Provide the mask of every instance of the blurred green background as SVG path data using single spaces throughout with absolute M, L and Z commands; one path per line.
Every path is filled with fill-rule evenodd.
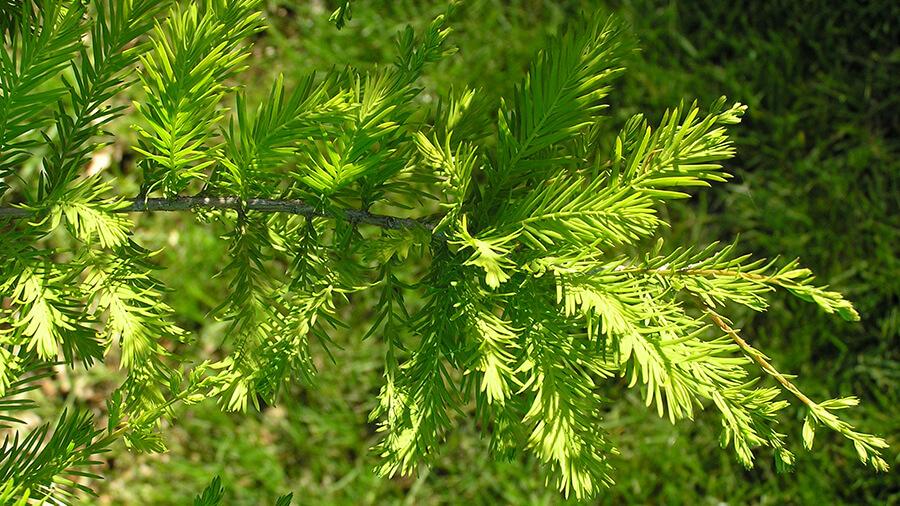
M 490 99 L 504 95 L 523 76 L 533 52 L 564 24 L 593 11 L 616 13 L 628 22 L 640 48 L 610 97 L 609 122 L 613 129 L 638 110 L 655 119 L 684 99 L 707 103 L 724 94 L 751 107 L 744 123 L 734 130 L 740 155 L 729 165 L 736 178 L 668 211 L 674 227 L 666 232 L 672 244 L 706 244 L 740 235 L 739 249 L 758 255 L 796 257 L 857 304 L 863 322 L 850 324 L 819 313 L 812 306 L 777 295 L 769 314 L 735 314 L 749 339 L 770 354 L 779 368 L 799 374 L 798 384 L 814 397 L 858 394 L 864 403 L 849 416 L 864 430 L 885 435 L 892 446 L 886 458 L 896 470 L 900 440 L 900 352 L 898 348 L 900 280 L 900 89 L 900 2 L 758 1 L 743 2 L 475 0 L 463 3 L 449 21 L 459 53 L 428 69 L 420 98 L 425 106 L 452 88 L 477 87 Z M 374 456 L 366 450 L 378 439 L 367 419 L 381 381 L 383 351 L 376 339 L 361 341 L 374 301 L 360 296 L 340 312 L 351 328 L 335 333 L 335 363 L 322 359 L 316 387 L 291 389 L 278 406 L 247 415 L 224 414 L 212 402 L 193 407 L 170 430 L 170 453 L 134 456 L 121 449 L 114 453 L 94 504 L 186 505 L 218 473 L 227 487 L 226 505 L 273 504 L 276 496 L 293 491 L 296 504 L 557 504 L 565 502 L 553 488 L 546 488 L 536 462 L 528 459 L 495 463 L 472 423 L 462 420 L 435 466 L 413 478 L 386 480 L 373 476 Z M 604 504 L 900 504 L 900 483 L 895 472 L 877 476 L 859 464 L 850 445 L 821 430 L 812 454 L 799 448 L 800 411 L 787 410 L 786 425 L 799 457 L 794 474 L 776 475 L 770 453 L 760 452 L 757 468 L 747 471 L 718 446 L 719 421 L 709 413 L 673 426 L 646 409 L 638 396 L 613 383 L 606 393 L 611 399 L 604 420 L 622 454 L 612 458 L 618 483 L 596 502 Z M 279 71 L 291 82 L 307 71 L 351 64 L 364 68 L 392 62 L 394 34 L 406 24 L 421 27 L 446 8 L 446 2 L 388 0 L 353 2 L 353 18 L 340 32 L 327 20 L 336 2 L 268 1 L 266 6 L 271 28 L 258 37 L 249 69 L 242 78 L 250 94 L 262 94 Z M 212 278 L 228 257 L 216 230 L 183 217 L 141 217 L 137 236 L 149 248 L 165 248 L 157 260 L 182 325 L 200 336 L 198 347 L 187 352 L 196 358 L 215 352 L 222 329 L 208 323 L 206 315 L 225 296 L 226 280 Z M 117 373 L 97 368 L 62 383 L 63 394 L 99 402 L 117 381 Z M 125 121 L 116 148 L 127 171 L 129 134 Z

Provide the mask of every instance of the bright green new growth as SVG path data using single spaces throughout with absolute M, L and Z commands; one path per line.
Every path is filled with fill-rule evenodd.
M 287 383 L 315 381 L 315 342 L 327 351 L 329 329 L 342 324 L 335 311 L 352 293 L 371 288 L 381 293 L 369 335 L 382 337 L 385 348 L 384 384 L 371 419 L 384 435 L 378 447 L 384 475 L 410 474 L 437 452 L 461 407 L 471 402 L 496 454 L 531 451 L 546 465 L 548 479 L 566 495 L 588 499 L 613 482 L 607 456 L 617 450 L 602 429 L 602 389 L 619 376 L 643 393 L 647 405 L 675 423 L 708 406 L 722 415 L 722 446 L 732 446 L 740 462 L 751 468 L 756 448 L 771 447 L 780 468 L 789 468 L 794 458 L 785 435 L 777 431 L 781 387 L 798 399 L 807 412 L 801 439 L 811 449 L 815 426 L 827 426 L 853 441 L 861 461 L 885 472 L 884 439 L 857 431 L 836 414 L 857 399 L 810 400 L 720 314 L 732 303 L 764 312 L 768 293 L 781 288 L 849 321 L 859 319 L 849 301 L 815 282 L 796 262 L 765 261 L 735 254 L 735 247 L 669 248 L 656 238 L 665 221 L 657 211 L 669 200 L 690 197 L 688 191 L 728 179 L 720 163 L 735 154 L 725 128 L 738 123 L 746 107 L 720 100 L 704 112 L 695 104 L 669 110 L 657 126 L 636 115 L 615 136 L 600 113 L 631 49 L 616 19 L 595 19 L 577 23 L 540 53 L 514 95 L 499 105 L 495 136 L 485 137 L 478 92 L 466 90 L 441 102 L 429 127 L 416 114 L 417 82 L 427 64 L 449 55 L 444 15 L 418 35 L 410 29 L 400 35 L 395 65 L 364 72 L 349 68 L 302 79 L 291 87 L 279 78 L 256 106 L 229 84 L 249 53 L 249 37 L 265 28 L 257 0 L 206 0 L 168 8 L 155 0 L 101 0 L 86 8 L 79 2 L 47 1 L 39 12 L 28 1 L 3 19 L 4 52 L 0 53 L 0 192 L 15 203 L 0 210 L 0 421 L 16 422 L 8 413 L 34 408 L 16 396 L 39 381 L 54 362 L 91 364 L 114 356 L 129 376 L 109 401 L 109 427 L 99 433 L 88 414 L 63 414 L 49 437 L 47 425 L 0 446 L 0 501 L 72 501 L 93 458 L 121 437 L 135 451 L 165 451 L 160 425 L 174 406 L 216 397 L 225 409 L 239 411 L 274 403 Z M 188 365 L 170 351 L 174 343 L 192 343 L 192 337 L 177 326 L 148 252 L 135 243 L 127 212 L 197 209 L 199 219 L 225 224 L 231 255 L 223 272 L 231 291 L 212 315 L 227 324 L 227 352 L 221 360 Z M 104 126 L 124 111 L 106 103 L 126 90 L 136 65 L 144 95 L 134 103 L 144 185 L 134 201 L 111 195 L 113 186 L 100 175 L 81 174 Z M 410 219 L 371 212 L 409 207 L 425 198 L 440 202 L 439 214 Z M 218 504 L 222 486 L 214 481 L 195 503 Z M 22 177 L 21 166 L 41 156 L 38 180 Z M 429 266 L 422 278 L 409 282 L 411 261 Z M 349 2 L 333 14 L 338 25 L 349 19 Z M 416 309 L 405 301 L 415 293 L 426 301 Z M 779 387 L 762 386 L 765 374 L 775 379 Z

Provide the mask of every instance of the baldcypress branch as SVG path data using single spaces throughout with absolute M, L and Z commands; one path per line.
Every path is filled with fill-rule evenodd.
M 411 27 L 398 35 L 395 65 L 364 71 L 350 68 L 306 77 L 290 85 L 278 77 L 257 104 L 228 84 L 247 64 L 252 36 L 265 28 L 259 0 L 204 0 L 167 6 L 144 0 L 99 0 L 85 10 L 79 1 L 46 0 L 39 11 L 23 1 L 16 26 L 4 26 L 0 73 L 0 198 L 16 176 L 25 203 L 0 210 L 0 422 L 16 422 L 9 414 L 34 408 L 34 404 L 10 399 L 51 363 L 95 365 L 115 355 L 126 377 L 108 400 L 108 430 L 101 437 L 89 416 L 64 414 L 49 438 L 47 425 L 0 446 L 0 502 L 29 496 L 69 504 L 87 487 L 72 484 L 69 475 L 86 475 L 95 455 L 120 439 L 133 451 L 165 452 L 164 421 L 171 422 L 173 406 L 213 399 L 225 410 L 244 411 L 275 403 L 288 384 L 315 382 L 317 353 L 328 353 L 334 328 L 349 327 L 340 318 L 351 293 L 374 288 L 381 293 L 367 337 L 380 338 L 385 346 L 384 381 L 370 419 L 382 437 L 376 447 L 381 475 L 409 474 L 434 458 L 470 402 L 489 433 L 494 452 L 532 452 L 562 494 L 588 499 L 613 483 L 614 436 L 603 431 L 603 391 L 623 376 L 658 414 L 674 422 L 709 408 L 722 419 L 722 441 L 748 469 L 766 448 L 783 471 L 794 462 L 790 439 L 780 431 L 781 389 L 761 384 L 768 377 L 797 398 L 807 414 L 801 444 L 811 449 L 816 426 L 826 426 L 852 442 L 862 462 L 884 472 L 886 441 L 857 430 L 837 414 L 857 403 L 855 397 L 813 401 L 723 316 L 735 306 L 765 312 L 772 291 L 783 290 L 849 322 L 860 319 L 852 304 L 795 262 L 736 255 L 735 246 L 669 247 L 659 237 L 668 203 L 730 178 L 722 164 L 736 153 L 727 130 L 740 122 L 747 107 L 720 99 L 707 108 L 683 102 L 654 124 L 637 114 L 614 131 L 601 113 L 632 48 L 616 18 L 583 19 L 547 44 L 511 97 L 495 104 L 494 135 L 487 137 L 480 94 L 470 89 L 443 99 L 423 120 L 418 84 L 428 65 L 452 54 L 445 14 L 417 34 Z M 154 275 L 153 253 L 139 245 L 129 213 L 199 211 L 198 220 L 216 220 L 229 256 L 218 273 L 225 294 L 208 316 L 223 333 L 217 359 L 190 366 L 171 348 L 190 349 L 196 337 L 178 326 L 167 288 Z M 125 109 L 106 105 L 127 92 L 133 68 L 144 92 L 135 106 L 140 197 L 125 201 L 105 175 L 81 176 L 78 170 L 102 143 L 99 129 Z M 421 219 L 393 217 L 424 201 L 434 201 L 440 212 Z M 338 26 L 350 19 L 348 1 L 333 14 Z M 23 169 L 28 161 L 41 167 L 35 176 Z M 73 240 L 55 240 L 63 229 Z
M 387 229 L 414 229 L 418 228 L 430 230 L 434 228 L 433 219 L 420 219 L 404 218 L 374 213 L 365 210 L 349 209 L 337 211 L 325 211 L 301 200 L 285 200 L 258 198 L 242 199 L 235 197 L 180 196 L 168 198 L 144 198 L 132 199 L 126 206 L 114 208 L 113 213 L 123 213 L 175 212 L 197 210 L 226 210 L 292 214 L 309 218 L 316 217 L 340 219 L 352 223 L 372 225 Z M 7 207 L 0 207 L 0 219 L 20 219 L 34 217 L 39 211 L 25 207 Z

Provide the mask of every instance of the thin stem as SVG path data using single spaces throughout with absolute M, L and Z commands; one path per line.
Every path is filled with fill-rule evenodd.
M 730 336 L 733 341 L 741 348 L 743 352 L 753 360 L 762 370 L 771 376 L 782 385 L 783 388 L 790 392 L 811 409 L 817 409 L 819 405 L 804 394 L 786 377 L 772 366 L 765 355 L 747 342 L 738 334 L 736 330 L 726 323 L 722 317 L 711 308 L 707 307 L 707 312 L 714 324 Z
M 646 275 L 648 274 L 673 277 L 678 276 L 724 277 L 732 277 L 739 278 L 759 284 L 777 286 L 790 290 L 795 289 L 801 286 L 795 280 L 783 278 L 780 274 L 772 275 L 761 274 L 753 272 L 744 272 L 739 270 L 725 269 L 699 269 L 693 268 L 671 269 L 633 268 L 626 268 L 615 271 L 616 273 L 637 274 Z
M 625 268 L 614 271 L 615 273 L 638 274 L 654 274 L 664 276 L 680 276 L 727 277 L 737 277 L 762 283 L 783 284 L 783 281 L 776 276 L 770 276 L 749 272 L 743 272 L 738 270 L 720 269 L 706 269 L 684 268 L 680 269 L 650 268 Z
M 259 198 L 252 198 L 245 201 L 237 197 L 178 196 L 170 198 L 141 198 L 132 200 L 130 205 L 114 210 L 120 213 L 151 212 L 159 211 L 163 212 L 186 211 L 197 209 L 222 209 L 294 214 L 309 217 L 326 217 L 345 220 L 354 223 L 368 224 L 387 229 L 400 229 L 423 228 L 431 230 L 435 227 L 428 219 L 419 220 L 378 214 L 363 210 L 349 209 L 331 212 L 323 211 L 301 200 L 282 200 Z M 37 213 L 30 209 L 15 207 L 0 207 L 0 219 L 12 219 L 27 218 Z

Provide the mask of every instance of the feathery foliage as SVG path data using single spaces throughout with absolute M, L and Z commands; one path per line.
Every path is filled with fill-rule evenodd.
M 381 290 L 370 336 L 385 344 L 384 383 L 371 419 L 383 437 L 376 448 L 384 475 L 410 474 L 438 453 L 463 406 L 472 403 L 497 455 L 530 451 L 545 465 L 547 480 L 567 496 L 588 499 L 613 483 L 614 438 L 603 431 L 604 389 L 623 377 L 657 413 L 675 423 L 711 406 L 722 418 L 722 447 L 732 446 L 739 462 L 751 468 L 758 449 L 768 447 L 783 470 L 795 460 L 786 435 L 778 432 L 783 389 L 806 409 L 802 446 L 811 449 L 816 426 L 826 426 L 852 441 L 862 462 L 886 472 L 885 440 L 859 431 L 837 414 L 856 398 L 813 401 L 721 315 L 734 303 L 764 312 L 768 293 L 779 288 L 847 320 L 859 319 L 851 304 L 793 261 L 765 261 L 735 254 L 735 246 L 669 247 L 659 238 L 665 203 L 730 177 L 721 164 L 735 154 L 726 130 L 739 122 L 746 108 L 721 99 L 705 110 L 695 103 L 673 108 L 655 126 L 637 114 L 616 133 L 601 114 L 615 78 L 622 74 L 632 46 L 616 18 L 584 19 L 547 44 L 511 97 L 499 103 L 494 135 L 483 135 L 476 91 L 464 90 L 441 101 L 429 123 L 418 111 L 419 80 L 428 65 L 452 54 L 444 14 L 418 34 L 411 27 L 399 34 L 394 64 L 366 72 L 346 67 L 290 83 L 279 77 L 257 105 L 231 84 L 249 54 L 252 36 L 265 28 L 257 0 L 206 0 L 168 6 L 144 0 L 81 2 L 55 0 L 34 11 L 28 1 L 5 23 L 0 96 L 0 178 L 21 180 L 16 190 L 0 189 L 14 204 L 0 209 L 0 292 L 0 395 L 17 396 L 42 377 L 49 362 L 71 367 L 109 360 L 127 373 L 109 401 L 107 430 L 96 429 L 91 415 L 62 413 L 51 434 L 49 425 L 8 438 L 0 451 L 0 498 L 67 503 L 90 489 L 72 476 L 91 477 L 96 456 L 120 438 L 134 451 L 164 451 L 163 422 L 172 418 L 172 406 L 216 399 L 225 410 L 242 411 L 274 403 L 289 381 L 315 382 L 315 354 L 329 354 L 329 329 L 342 325 L 339 309 L 363 289 Z M 221 270 L 230 290 L 210 316 L 224 323 L 220 352 L 201 364 L 185 364 L 174 350 L 193 341 L 165 302 L 167 290 L 154 276 L 153 253 L 139 246 L 126 212 L 194 210 L 198 221 L 223 229 L 229 257 Z M 144 93 L 134 104 L 143 186 L 133 199 L 114 195 L 111 181 L 80 170 L 102 142 L 102 128 L 125 110 L 113 100 L 130 85 L 135 67 Z M 427 199 L 438 201 L 439 213 L 408 218 L 373 211 L 404 209 Z M 0 403 L 6 423 L 33 404 L 12 397 Z M 194 504 L 219 504 L 225 491 L 215 479 Z M 37 181 L 26 180 L 18 171 L 31 156 L 41 158 Z M 412 283 L 405 280 L 411 259 L 427 266 Z M 351 15 L 347 1 L 332 16 L 339 28 Z M 407 303 L 410 293 L 425 298 L 420 308 Z

